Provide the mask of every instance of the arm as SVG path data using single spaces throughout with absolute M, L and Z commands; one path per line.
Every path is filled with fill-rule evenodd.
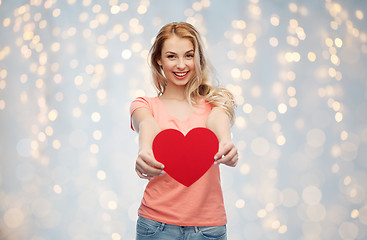
M 151 179 L 155 176 L 160 176 L 163 172 L 164 165 L 155 160 L 152 150 L 152 143 L 155 137 L 161 130 L 161 128 L 153 117 L 149 109 L 143 108 L 138 108 L 133 112 L 132 117 L 132 121 L 134 128 L 139 134 L 139 151 L 138 156 L 136 160 L 136 166 L 135 170 L 140 178 Z
M 238 160 L 238 154 L 237 149 L 231 139 L 230 120 L 228 116 L 224 110 L 218 107 L 214 107 L 208 117 L 206 124 L 208 129 L 212 130 L 216 135 L 218 139 L 219 143 L 219 149 L 217 153 L 214 158 L 216 160 L 215 163 L 216 164 L 222 163 L 232 167 L 236 167 Z

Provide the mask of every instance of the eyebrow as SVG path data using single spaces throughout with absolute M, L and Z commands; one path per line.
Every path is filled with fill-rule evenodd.
M 176 54 L 176 53 L 172 51 L 168 51 L 164 54 Z M 190 50 L 184 53 L 186 54 L 192 52 L 194 52 L 193 48 L 192 50 Z

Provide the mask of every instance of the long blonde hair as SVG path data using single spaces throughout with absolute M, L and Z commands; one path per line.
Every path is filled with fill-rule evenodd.
M 232 122 L 234 118 L 234 110 L 236 106 L 233 95 L 226 89 L 221 87 L 210 85 L 210 73 L 211 75 L 210 65 L 206 59 L 199 33 L 191 24 L 183 22 L 178 23 L 174 22 L 162 27 L 157 35 L 149 53 L 150 55 L 150 65 L 152 69 L 153 80 L 159 96 L 165 92 L 166 86 L 166 79 L 158 62 L 161 58 L 161 53 L 165 40 L 173 36 L 176 36 L 190 40 L 194 47 L 195 76 L 187 83 L 185 90 L 186 97 L 191 104 L 196 104 L 198 99 L 203 97 L 209 103 L 216 107 L 220 107 L 225 110 Z

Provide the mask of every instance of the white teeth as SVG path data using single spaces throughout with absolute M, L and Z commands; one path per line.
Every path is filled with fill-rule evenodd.
M 188 72 L 184 73 L 175 73 L 177 76 L 182 77 L 186 75 L 187 73 Z

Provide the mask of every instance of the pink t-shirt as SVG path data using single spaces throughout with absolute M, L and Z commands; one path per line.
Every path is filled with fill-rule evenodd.
M 227 221 L 224 207 L 222 190 L 221 187 L 219 166 L 213 164 L 209 170 L 198 180 L 189 187 L 180 184 L 166 173 L 162 176 L 156 177 L 147 184 L 141 204 L 138 212 L 140 216 L 160 222 L 182 226 L 214 226 L 225 225 Z M 162 101 L 157 97 L 147 98 L 149 97 L 139 97 L 132 102 L 130 109 L 131 115 L 137 108 L 147 108 L 151 110 L 153 116 L 163 130 L 171 128 L 178 130 L 185 134 L 195 127 L 206 127 L 206 120 L 213 107 L 202 99 L 198 106 L 197 111 L 184 121 L 179 120 L 168 113 Z

